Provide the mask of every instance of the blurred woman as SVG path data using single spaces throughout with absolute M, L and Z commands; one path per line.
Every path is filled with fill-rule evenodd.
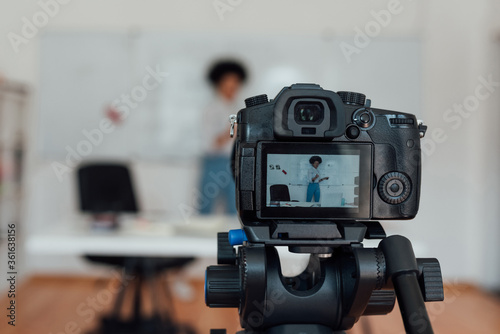
M 230 126 L 229 115 L 234 114 L 241 108 L 236 102 L 239 91 L 247 76 L 245 68 L 238 62 L 231 60 L 224 60 L 215 63 L 209 71 L 208 78 L 214 89 L 215 93 L 214 100 L 205 108 L 203 116 L 203 135 L 204 151 L 200 189 L 202 198 L 200 202 L 199 214 L 210 214 L 214 212 L 216 202 L 222 202 L 225 214 L 236 214 L 235 197 L 235 186 L 230 169 L 230 156 L 234 140 L 229 135 Z

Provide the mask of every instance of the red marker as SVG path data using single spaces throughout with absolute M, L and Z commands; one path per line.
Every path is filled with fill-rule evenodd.
M 287 172 L 284 170 L 281 171 L 286 175 L 287 175 Z
M 110 119 L 112 123 L 117 124 L 121 123 L 123 119 L 121 114 L 115 107 L 111 106 L 109 106 L 105 111 L 106 116 Z

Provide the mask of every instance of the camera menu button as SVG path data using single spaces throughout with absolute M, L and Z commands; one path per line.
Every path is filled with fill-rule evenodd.
M 407 199 L 411 191 L 411 184 L 408 178 L 404 174 L 397 172 L 391 172 L 386 174 L 381 178 L 379 183 L 378 190 L 379 194 L 384 201 L 390 204 L 399 204 Z

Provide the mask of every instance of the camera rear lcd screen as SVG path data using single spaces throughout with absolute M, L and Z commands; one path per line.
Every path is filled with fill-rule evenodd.
M 262 207 L 264 216 L 275 217 L 320 218 L 369 218 L 369 213 L 371 173 L 371 145 L 357 144 L 304 144 L 278 144 L 280 149 L 273 145 L 264 145 L 263 166 L 265 177 L 262 189 L 264 199 Z

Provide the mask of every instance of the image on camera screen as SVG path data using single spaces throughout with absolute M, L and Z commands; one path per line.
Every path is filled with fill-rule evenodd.
M 358 208 L 357 193 L 356 188 L 359 184 L 360 154 L 267 154 L 266 207 L 301 207 Z

